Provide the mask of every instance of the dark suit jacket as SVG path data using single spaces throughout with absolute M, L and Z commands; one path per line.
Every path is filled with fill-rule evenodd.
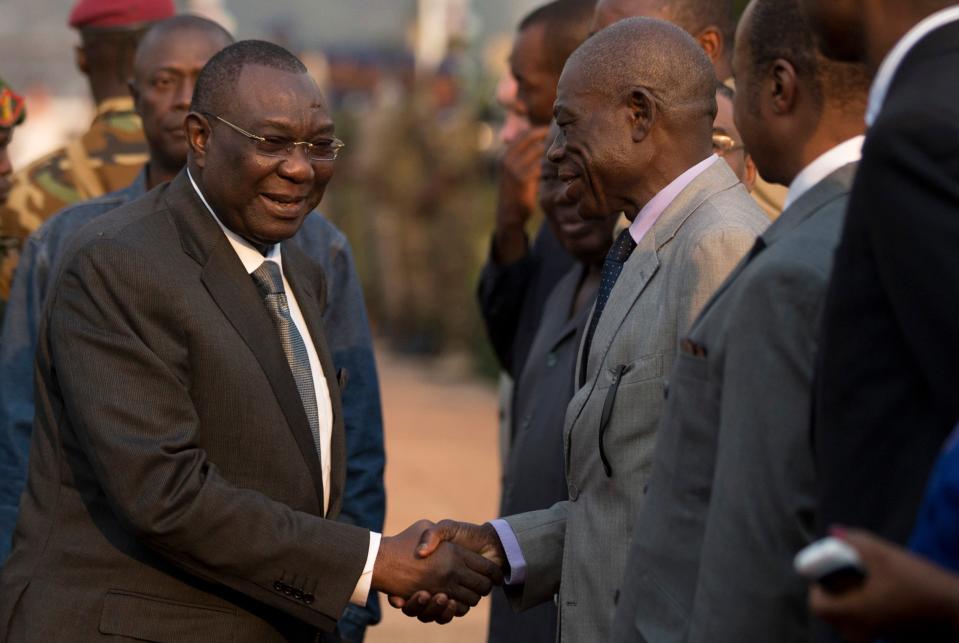
M 27 486 L 0 592 L 0 630 L 5 641 L 114 640 L 114 636 L 160 641 L 310 641 L 318 628 L 331 630 L 346 605 L 364 565 L 370 538 L 366 530 L 322 518 L 322 479 L 308 422 L 278 337 L 257 289 L 220 229 L 181 173 L 175 180 L 82 229 L 65 259 L 57 288 L 45 312 L 38 343 L 36 417 Z M 320 317 L 325 295 L 321 269 L 291 243 L 282 244 L 284 269 L 309 327 L 331 389 L 334 421 L 329 519 L 338 515 L 343 497 L 345 448 L 341 404 Z
M 880 116 L 868 132 L 859 173 L 851 195 L 849 211 L 824 312 L 813 437 L 820 480 L 821 529 L 835 523 L 866 527 L 901 543 L 910 535 L 930 470 L 959 413 L 959 175 L 959 23 L 952 23 L 928 35 L 909 53 L 896 74 Z
M 489 338 L 502 368 L 516 379 L 522 373 L 526 358 L 540 323 L 547 298 L 557 283 L 576 263 L 561 245 L 549 225 L 543 224 L 526 257 L 512 264 L 499 266 L 493 258 L 495 248 L 491 246 L 490 256 L 482 272 L 478 292 L 479 304 Z

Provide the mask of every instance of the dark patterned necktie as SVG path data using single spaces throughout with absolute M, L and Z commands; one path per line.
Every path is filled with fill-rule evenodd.
M 599 320 L 611 293 L 622 271 L 625 264 L 637 246 L 637 244 L 627 228 L 618 237 L 608 253 L 603 266 L 601 277 L 601 282 L 598 292 L 594 311 L 589 324 L 582 352 L 582 372 L 586 373 L 588 358 L 592 340 Z
M 251 275 L 260 291 L 278 334 L 309 422 L 317 454 L 322 466 L 321 442 L 319 428 L 318 409 L 309 356 L 305 343 L 291 316 L 279 265 L 272 261 L 264 261 Z

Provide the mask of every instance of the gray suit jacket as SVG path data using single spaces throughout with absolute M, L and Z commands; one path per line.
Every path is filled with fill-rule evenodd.
M 37 364 L 37 407 L 28 478 L 11 553 L 0 581 L 0 638 L 6 641 L 97 641 L 124 637 L 156 641 L 313 641 L 317 628 L 331 630 L 348 601 L 367 558 L 369 531 L 322 518 L 322 478 L 308 422 L 277 334 L 257 289 L 220 229 L 182 173 L 173 181 L 82 229 L 67 256 L 40 329 Z M 331 389 L 334 421 L 329 519 L 340 511 L 345 478 L 345 445 L 341 405 L 321 319 L 325 291 L 322 269 L 288 241 L 282 247 L 284 270 L 307 322 Z
M 682 346 L 670 378 L 670 393 L 661 426 L 646 503 L 637 521 L 614 627 L 613 641 L 740 643 L 746 641 L 802 642 L 807 640 L 806 584 L 792 570 L 793 555 L 814 538 L 816 498 L 810 438 L 812 378 L 820 316 L 856 164 L 843 166 L 802 196 L 767 230 L 700 315 Z
M 664 393 L 664 374 L 669 372 L 676 354 L 677 343 L 710 296 L 769 222 L 725 163 L 719 160 L 694 180 L 666 209 L 627 261 L 600 319 L 591 346 L 587 371 L 578 373 L 579 388 L 568 406 L 564 436 L 569 499 L 549 509 L 505 518 L 515 532 L 529 569 L 526 583 L 509 589 L 515 607 L 523 609 L 551 599 L 559 591 L 561 640 L 590 642 L 608 639 L 613 613 L 616 588 L 624 568 L 632 524 L 643 499 L 642 489 L 648 475 Z M 600 455 L 600 427 L 605 419 L 603 442 L 612 473 L 607 477 Z

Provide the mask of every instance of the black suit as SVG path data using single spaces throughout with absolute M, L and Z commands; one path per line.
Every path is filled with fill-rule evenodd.
M 37 408 L 28 479 L 10 557 L 3 572 L 0 599 L 0 638 L 5 641 L 114 640 L 116 636 L 159 641 L 314 641 L 317 629 L 331 630 L 348 601 L 367 559 L 369 531 L 323 518 L 323 484 L 309 423 L 276 331 L 262 299 L 231 245 L 182 172 L 174 181 L 101 218 L 80 232 L 62 264 L 63 268 L 40 329 L 37 368 Z M 283 268 L 311 333 L 330 391 L 334 420 L 332 443 L 329 519 L 339 514 L 345 478 L 345 448 L 342 409 L 321 319 L 325 296 L 323 270 L 289 242 L 282 243 Z
M 947 435 L 959 418 L 959 82 L 959 22 L 933 31 L 908 53 L 893 81 L 881 114 L 868 132 L 862 162 L 853 189 L 844 234 L 836 256 L 834 273 L 826 304 L 816 390 L 814 444 L 820 476 L 821 528 L 837 523 L 865 527 L 901 543 L 909 538 L 929 472 Z
M 490 256 L 483 270 L 478 290 L 479 304 L 489 338 L 502 369 L 517 379 L 523 371 L 528 353 L 538 329 L 547 298 L 561 278 L 573 268 L 575 261 L 561 245 L 548 223 L 543 223 L 526 257 L 512 264 L 499 266 L 494 259 L 495 246 L 491 246 Z

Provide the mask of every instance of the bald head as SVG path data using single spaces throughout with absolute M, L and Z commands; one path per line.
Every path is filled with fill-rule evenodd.
M 695 125 L 700 123 L 705 131 L 709 131 L 716 114 L 715 89 L 717 80 L 709 60 L 697 43 L 683 30 L 666 21 L 648 18 L 630 18 L 618 22 L 593 36 L 571 56 L 560 82 L 560 86 L 580 84 L 579 91 L 602 93 L 614 101 L 625 101 L 638 87 L 645 90 L 653 97 L 658 115 L 666 124 Z
M 193 15 L 179 15 L 161 21 L 155 24 L 146 32 L 138 46 L 134 60 L 134 71 L 142 71 L 159 48 L 166 48 L 173 37 L 178 37 L 183 33 L 217 45 L 217 51 L 235 42 L 232 35 L 224 28 L 217 23 L 202 17 Z

